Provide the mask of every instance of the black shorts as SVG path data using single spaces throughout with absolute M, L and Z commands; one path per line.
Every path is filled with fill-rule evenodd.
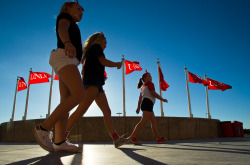
M 83 83 L 86 90 L 88 87 L 89 86 L 94 86 L 98 87 L 99 91 L 100 92 L 104 92 L 103 87 L 104 84 L 100 82 L 100 80 L 99 79 L 94 77 L 90 77 L 86 78 L 84 76 L 83 81 Z
M 142 111 L 146 111 L 153 112 L 153 107 L 154 103 L 149 99 L 148 98 L 144 98 L 141 104 L 141 109 Z

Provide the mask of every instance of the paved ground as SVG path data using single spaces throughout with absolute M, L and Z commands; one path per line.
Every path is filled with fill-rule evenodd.
M 155 144 L 155 142 L 144 142 L 139 147 L 131 144 L 127 144 L 118 149 L 114 148 L 113 143 L 80 143 L 83 148 L 83 152 L 77 153 L 49 153 L 41 148 L 37 143 L 0 143 L 0 164 L 18 165 L 31 164 L 54 165 L 78 165 L 82 164 L 91 165 L 110 165 L 114 164 L 125 165 L 127 164 L 132 165 L 138 164 L 161 165 L 165 164 L 172 165 L 188 165 L 192 164 L 203 165 L 214 165 L 218 164 L 223 165 L 250 165 L 250 137 L 243 138 L 223 138 L 215 139 L 193 140 L 189 140 L 169 141 L 165 144 Z

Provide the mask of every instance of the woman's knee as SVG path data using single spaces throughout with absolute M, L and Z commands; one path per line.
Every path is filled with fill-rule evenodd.
M 142 117 L 139 123 L 145 124 L 148 120 L 147 118 L 143 117 Z

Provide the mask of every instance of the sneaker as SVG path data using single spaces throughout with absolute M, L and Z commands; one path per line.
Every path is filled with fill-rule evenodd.
M 34 134 L 37 140 L 37 141 L 42 148 L 50 152 L 54 151 L 52 139 L 53 134 L 52 131 L 45 131 L 40 129 L 40 125 L 37 125 L 34 129 Z
M 115 148 L 117 148 L 121 146 L 126 143 L 128 143 L 131 139 L 131 137 L 125 138 L 124 136 L 126 135 L 122 135 L 122 136 L 115 140 L 114 142 Z
M 131 137 L 131 142 L 136 145 L 140 145 L 140 143 L 134 136 L 132 139 Z
M 54 150 L 57 151 L 66 151 L 73 152 L 77 152 L 82 150 L 82 148 L 77 145 L 71 143 L 66 140 L 66 141 L 59 145 L 53 144 Z
M 167 138 L 161 137 L 163 138 L 157 139 L 157 144 L 159 144 L 163 143 L 167 141 Z

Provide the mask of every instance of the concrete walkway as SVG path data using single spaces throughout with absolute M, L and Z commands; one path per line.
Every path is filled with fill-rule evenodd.
M 133 165 L 137 164 L 160 165 L 166 164 L 171 165 L 187 165 L 194 164 L 201 165 L 205 164 L 208 165 L 223 164 L 230 165 L 228 164 L 237 165 L 250 165 L 250 137 L 243 138 L 225 138 L 213 139 L 191 140 L 181 140 L 175 141 L 171 140 L 164 144 L 156 144 L 152 141 L 141 142 L 144 144 L 136 146 L 130 143 L 123 146 L 118 149 L 114 148 L 113 143 L 79 143 L 83 148 L 83 152 L 77 153 L 67 153 L 65 152 L 49 153 L 41 148 L 37 143 L 8 143 L 0 142 L 0 164 L 21 165 L 31 164 L 54 165 L 78 165 L 82 164 L 91 165 L 110 165 L 114 164 L 121 165 Z

